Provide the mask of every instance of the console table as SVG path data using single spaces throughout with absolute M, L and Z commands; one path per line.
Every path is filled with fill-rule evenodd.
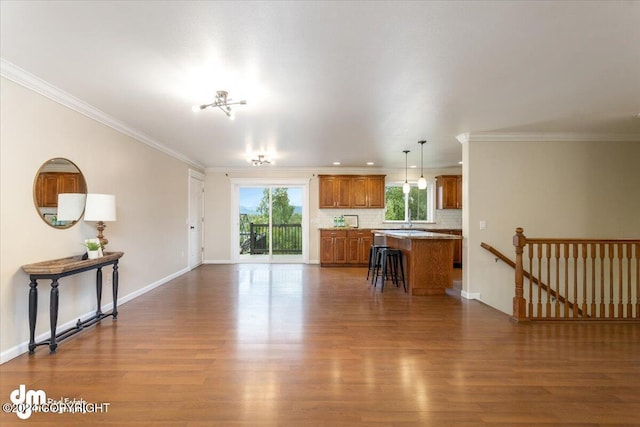
M 96 259 L 88 260 L 83 260 L 81 256 L 77 256 L 41 262 L 22 266 L 23 271 L 30 276 L 29 305 L 29 323 L 30 331 L 29 354 L 33 354 L 37 346 L 44 345 L 49 345 L 50 353 L 55 353 L 59 342 L 79 332 L 84 328 L 99 322 L 106 317 L 111 316 L 117 320 L 118 265 L 119 259 L 123 256 L 123 252 L 105 252 L 104 256 Z M 58 316 L 59 286 L 58 279 L 87 271 L 97 269 L 96 279 L 97 310 L 94 316 L 84 321 L 78 320 L 76 326 L 56 334 Z M 35 343 L 35 336 L 38 296 L 37 279 L 51 279 L 50 304 L 50 317 L 51 335 L 50 339 Z M 102 266 L 113 265 L 112 283 L 113 301 L 113 308 L 110 313 L 102 313 L 101 308 L 102 284 Z

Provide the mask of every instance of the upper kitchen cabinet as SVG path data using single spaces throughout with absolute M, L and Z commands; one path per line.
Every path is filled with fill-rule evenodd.
M 319 208 L 351 208 L 351 178 L 343 176 L 335 176 L 319 175 Z
M 462 209 L 462 175 L 442 175 L 436 177 L 436 209 Z
M 366 175 L 362 176 L 350 175 L 319 175 L 319 208 L 384 208 L 385 194 L 385 175 Z

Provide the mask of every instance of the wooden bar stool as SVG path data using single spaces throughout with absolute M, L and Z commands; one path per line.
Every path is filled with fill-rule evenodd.
M 378 275 L 382 275 L 381 292 L 383 292 L 385 279 L 391 278 L 392 282 L 399 288 L 399 281 L 402 280 L 404 290 L 406 293 L 406 285 L 404 273 L 402 254 L 401 250 L 387 247 L 379 250 L 378 255 L 380 259 L 380 265 L 374 271 L 374 276 L 372 281 L 375 287 L 376 287 Z M 380 267 L 382 270 L 380 274 L 379 273 Z

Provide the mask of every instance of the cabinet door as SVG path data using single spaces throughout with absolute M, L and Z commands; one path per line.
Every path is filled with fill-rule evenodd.
M 438 176 L 436 181 L 437 199 L 437 209 L 458 209 L 457 192 L 457 177 L 453 175 L 445 175 L 443 176 Z
M 55 173 L 47 173 L 45 174 L 41 174 L 42 178 L 41 185 L 42 185 L 41 192 L 42 197 L 41 202 L 43 203 L 39 206 L 46 207 L 56 207 L 57 205 L 58 186 L 59 180 L 59 174 Z
M 368 264 L 369 258 L 370 249 L 373 243 L 373 237 L 369 231 L 365 236 L 361 237 L 359 246 L 360 250 L 359 262 L 362 264 Z
M 333 241 L 334 249 L 334 263 L 347 263 L 347 240 L 346 236 L 342 235 L 343 236 L 338 236 L 334 237 Z
M 360 261 L 360 239 L 357 237 L 347 237 L 347 263 L 352 264 L 358 264 Z
M 462 209 L 462 177 L 463 176 L 460 175 L 456 176 L 456 187 L 457 207 L 458 209 Z
M 58 193 L 76 193 L 80 191 L 79 178 L 79 174 L 69 173 L 63 173 L 65 174 L 60 174 L 58 184 Z
M 368 177 L 363 176 L 352 178 L 351 183 L 351 206 L 354 208 L 367 208 L 368 206 L 367 202 L 368 188 Z
M 338 176 L 335 181 L 334 194 L 335 206 L 339 208 L 351 208 L 351 177 Z
M 335 178 L 330 176 L 319 176 L 319 208 L 336 208 L 335 189 L 334 191 L 335 183 Z
M 334 262 L 333 251 L 334 253 L 333 242 L 333 237 L 329 236 L 321 236 L 320 259 L 321 264 L 330 264 Z
M 367 207 L 372 208 L 385 208 L 385 176 L 371 176 L 367 178 L 367 192 L 368 198 L 367 203 Z

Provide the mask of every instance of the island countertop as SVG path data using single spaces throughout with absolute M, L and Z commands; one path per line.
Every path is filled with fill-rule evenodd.
M 434 232 L 421 230 L 395 229 L 375 229 L 371 231 L 376 234 L 382 235 L 387 237 L 391 237 L 399 239 L 442 239 L 459 240 L 463 238 L 460 236 Z

